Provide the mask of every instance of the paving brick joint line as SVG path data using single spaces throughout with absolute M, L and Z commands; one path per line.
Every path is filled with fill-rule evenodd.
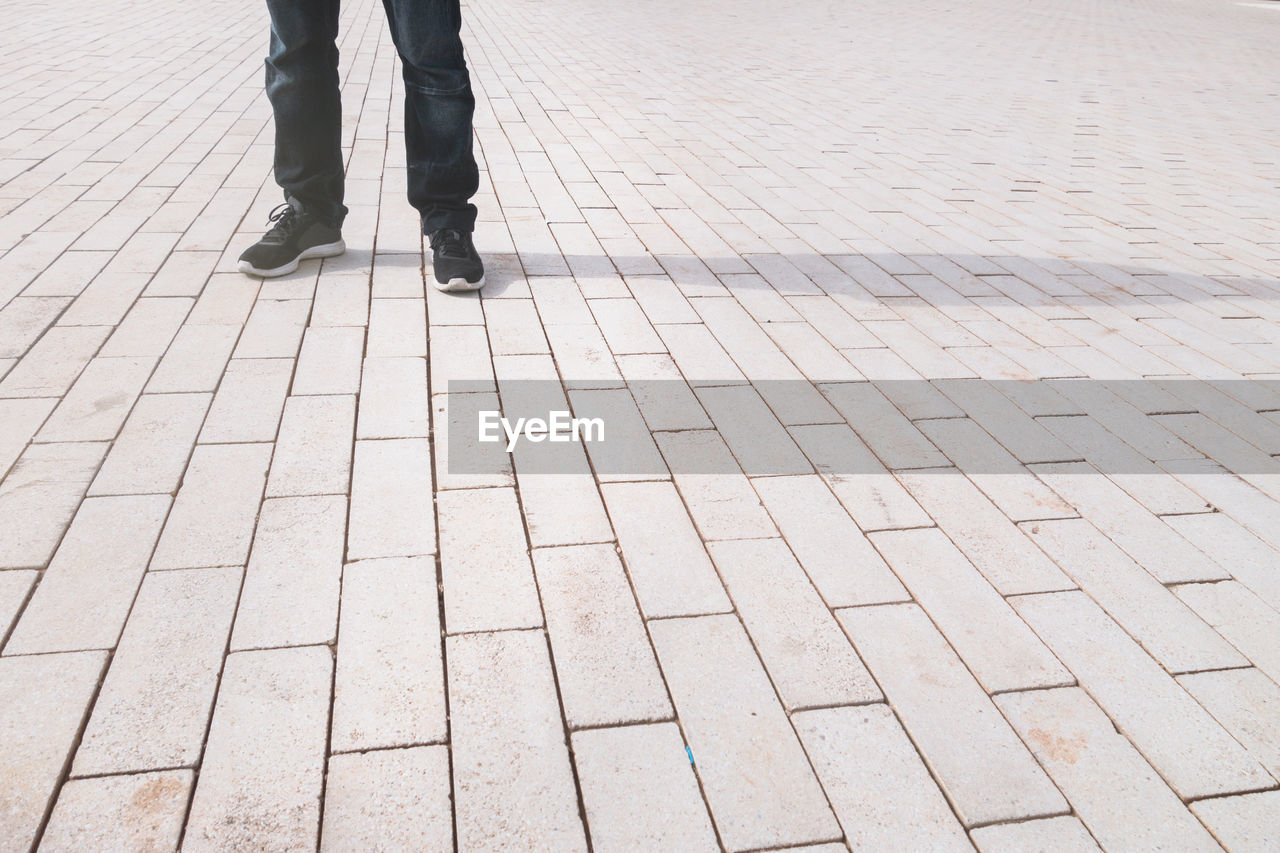
M 720 850 L 1275 850 L 1280 837 L 1280 267 L 1276 4 L 1219 0 L 1128 0 L 1032 6 L 1001 0 L 967 3 L 492 2 L 462 6 L 481 175 L 476 236 L 489 276 L 481 294 L 439 294 L 405 188 L 403 85 L 381 6 L 369 0 L 343 4 L 339 31 L 348 251 L 270 281 L 241 276 L 235 263 L 276 204 L 271 111 L 262 91 L 268 15 L 257 0 L 216 0 L 193 8 L 109 0 L 13 9 L 0 40 L 0 849 L 17 851 Z

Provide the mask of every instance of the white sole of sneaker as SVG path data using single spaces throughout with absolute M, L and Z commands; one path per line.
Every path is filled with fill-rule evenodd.
M 462 277 L 455 277 L 450 279 L 445 283 L 441 283 L 432 276 L 432 281 L 437 290 L 444 292 L 463 292 L 479 290 L 485 285 L 486 279 L 483 274 L 477 282 L 470 282 Z
M 273 269 L 260 269 L 245 261 L 239 261 L 238 270 L 245 274 L 263 278 L 278 277 L 295 271 L 298 267 L 301 260 L 316 258 L 325 258 L 339 256 L 345 252 L 345 242 L 341 239 L 335 242 L 314 246 L 305 250 L 289 263 Z

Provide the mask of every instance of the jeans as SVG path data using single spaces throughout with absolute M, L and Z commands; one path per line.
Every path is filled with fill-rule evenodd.
M 444 227 L 473 232 L 477 209 L 468 201 L 478 189 L 478 170 L 472 148 L 474 101 L 460 37 L 461 19 L 459 0 L 383 0 L 395 46 L 401 59 L 405 86 L 405 128 L 408 200 L 419 211 L 426 234 Z M 275 124 L 275 179 L 291 203 L 338 227 L 345 217 L 337 38 L 340 0 L 266 0 L 271 19 L 270 49 L 266 64 L 266 91 L 273 109 Z

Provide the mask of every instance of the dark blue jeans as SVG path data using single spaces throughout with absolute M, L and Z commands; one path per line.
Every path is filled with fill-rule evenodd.
M 474 101 L 460 37 L 461 19 L 459 0 L 383 0 L 394 43 L 401 59 L 406 92 L 405 115 L 408 199 L 420 213 L 426 233 L 445 227 L 473 231 L 477 209 L 468 201 L 478 189 L 478 171 L 472 148 Z M 275 115 L 275 177 L 288 200 L 339 226 L 344 218 L 344 167 L 341 149 L 341 116 L 336 39 L 338 34 L 339 0 L 266 0 L 271 19 L 270 53 L 266 61 L 266 90 Z

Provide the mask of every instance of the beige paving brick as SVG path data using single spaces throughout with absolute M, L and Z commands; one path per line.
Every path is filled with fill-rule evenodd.
M 1163 781 L 1081 688 L 1065 688 L 1057 690 L 1011 693 L 996 698 L 997 703 L 1069 799 L 1077 814 L 1104 849 L 1143 849 L 1218 850 L 1213 841 Z
M 62 396 L 71 386 L 112 330 L 109 326 L 55 326 L 44 334 L 0 383 L 0 397 L 35 397 Z
M 549 352 L 549 347 L 533 299 L 495 299 L 483 301 L 485 322 L 488 330 L 490 348 L 494 355 L 528 354 Z
M 252 310 L 261 285 L 259 281 L 239 274 L 215 273 L 209 278 L 189 316 L 187 322 L 193 325 L 232 325 L 240 327 L 244 325 Z
M 0 637 L 7 637 L 19 613 L 28 599 L 28 595 L 35 584 L 39 574 L 36 570 L 8 570 L 0 573 Z
M 337 624 L 346 500 L 344 496 L 269 498 L 262 503 L 230 648 L 243 649 L 333 643 Z
M 349 396 L 290 397 L 286 401 L 278 438 L 266 489 L 267 496 L 333 494 L 344 493 L 348 491 L 356 409 L 356 398 Z
M 201 443 L 258 442 L 275 440 L 293 369 L 293 362 L 288 359 L 234 359 L 229 362 L 222 380 L 214 397 L 200 435 Z
M 356 441 L 347 542 L 347 560 L 393 556 L 415 556 L 435 553 L 436 547 L 429 445 L 425 439 L 396 439 L 380 441 Z
M 171 503 L 167 496 L 90 498 L 81 504 L 4 651 L 8 654 L 65 651 L 115 647 Z
M 57 788 L 61 772 L 73 748 L 80 725 L 86 715 L 107 657 L 106 652 L 80 652 L 64 654 L 0 658 L 0 769 L 6 782 L 0 790 L 0 834 L 14 849 L 29 850 Z
M 429 431 L 429 398 L 427 382 L 427 365 L 425 359 L 414 357 L 384 357 L 364 359 L 357 433 L 359 438 L 384 438 L 425 437 Z
M 517 480 L 531 544 L 535 547 L 603 542 L 613 540 L 613 533 L 594 479 L 589 472 L 573 473 L 571 469 L 563 473 L 525 474 L 519 471 L 519 457 L 517 457 Z
M 1177 596 L 1239 650 L 1260 670 L 1280 683 L 1280 651 L 1275 640 L 1280 636 L 1280 612 L 1269 606 L 1242 585 L 1232 581 L 1213 584 L 1188 584 L 1174 587 Z
M 114 439 L 147 380 L 157 360 L 149 357 L 96 358 L 89 363 L 73 387 L 69 390 L 35 438 L 39 442 L 106 441 Z
M 240 587 L 241 571 L 236 568 L 186 570 L 149 574 L 143 581 L 71 769 L 76 776 L 107 774 L 195 765 L 200 758 Z
M 4 476 L 26 447 L 31 438 L 40 427 L 58 402 L 57 398 L 29 398 L 27 399 L 0 399 L 0 476 Z
M 212 273 L 217 262 L 218 252 L 172 252 L 152 278 L 143 295 L 147 297 L 180 296 L 198 296 Z
M 647 275 L 643 276 L 628 276 L 626 280 L 629 288 L 650 323 L 697 323 L 697 315 L 682 294 L 679 288 L 672 279 L 664 275 Z
M 917 605 L 885 605 L 837 611 L 838 617 L 965 825 L 1066 813 L 1068 805 L 931 622 Z M 955 738 L 956 731 L 965 731 L 965 738 Z
M 1256 668 L 1249 668 L 1188 674 L 1177 677 L 1178 682 L 1256 758 L 1269 770 L 1273 777 L 1280 778 L 1280 687 Z
M 573 751 L 594 851 L 657 849 L 676 851 L 720 850 L 678 728 L 672 723 L 596 729 L 576 732 L 572 735 Z
M 243 565 L 247 559 L 272 447 L 263 444 L 197 446 L 150 564 L 151 570 L 234 565 Z
M 306 330 L 296 367 L 291 392 L 295 395 L 329 395 L 354 394 L 361 391 L 361 368 L 364 340 L 363 330 L 358 327 L 311 327 Z
M 138 400 L 88 491 L 89 496 L 106 495 L 176 493 L 211 400 L 209 394 L 144 394 Z
M 1235 853 L 1263 853 L 1273 847 L 1276 839 L 1276 828 L 1280 826 L 1280 790 L 1200 801 L 1192 804 L 1190 808 L 1210 830 L 1225 848 Z
M 744 380 L 742 372 L 707 328 L 699 324 L 680 324 L 676 325 L 659 325 L 655 327 L 672 358 L 687 381 L 693 385 L 724 384 Z
M 368 276 L 350 273 L 330 274 L 326 272 L 318 278 L 310 325 L 314 327 L 355 327 L 367 325 L 369 313 L 370 291 Z
M 546 642 L 541 632 L 521 631 L 447 637 L 454 803 L 458 848 L 472 850 L 490 850 L 540 847 L 564 851 L 585 850 L 586 846 Z
M 955 546 L 938 529 L 875 532 L 870 539 L 988 693 L 1008 690 L 1068 685 L 1074 682 L 1071 675 Z
M 212 392 L 217 388 L 239 333 L 238 326 L 220 325 L 183 325 L 152 375 L 146 387 L 147 393 Z
M 1255 536 L 1274 547 L 1280 547 L 1280 503 L 1239 478 L 1227 476 L 1228 472 L 1214 463 L 1204 462 L 1191 467 L 1184 464 L 1172 472 L 1181 481 L 1205 497 L 1216 507 L 1239 523 Z
M 421 298 L 408 300 L 394 299 L 372 299 L 371 304 L 366 355 L 370 357 L 421 357 L 426 355 L 427 347 L 425 303 Z
M 895 850 L 972 850 L 965 833 L 905 732 L 887 705 L 877 704 L 853 708 L 834 708 L 800 712 L 792 720 L 843 828 L 845 837 L 854 849 Z
M 776 536 L 776 529 L 751 486 L 718 434 L 707 430 L 658 434 L 655 438 L 692 517 L 704 539 L 728 539 Z
M 1226 514 L 1219 512 L 1167 517 L 1163 520 L 1199 549 L 1214 556 L 1215 560 L 1230 571 L 1233 577 L 1274 608 L 1280 608 L 1280 552 L 1259 539 Z
M 42 851 L 125 850 L 176 850 L 182 832 L 188 799 L 193 785 L 193 773 L 189 770 L 70 780 L 62 789 L 38 848 Z
M 649 627 L 720 837 L 726 849 L 737 850 L 837 839 L 841 831 L 744 631 L 732 615 L 655 621 Z
M 1095 604 L 1079 591 L 1019 597 L 1013 601 L 1015 608 L 1072 671 L 1085 689 L 1177 793 L 1185 798 L 1258 789 L 1272 784 L 1270 775 L 1243 748 Z
M 1088 522 L 1082 519 L 1028 523 L 1025 528 L 1029 535 L 1077 581 L 1082 589 L 1169 671 L 1180 672 L 1246 665 L 1244 658 L 1146 571 L 1121 551 Z
M 445 293 L 433 287 L 426 287 L 426 299 L 428 320 L 431 325 L 484 325 L 484 315 L 480 303 L 479 293 Z M 573 290 L 578 290 L 571 280 L 566 280 Z M 539 296 L 535 289 L 534 296 Z M 543 306 L 539 303 L 540 312 Z M 545 322 L 552 322 L 549 318 Z
M 620 560 L 611 544 L 536 549 L 533 560 L 544 609 L 566 720 L 571 728 L 666 719 L 671 715 L 670 705 Z
M 327 648 L 310 647 L 237 653 L 227 657 L 203 760 L 184 836 L 183 849 L 192 851 L 238 849 L 278 850 L 313 849 L 317 837 L 325 760 L 325 740 L 329 714 L 328 700 L 333 661 Z
M 0 357 L 20 358 L 57 319 L 70 300 L 65 298 L 45 297 L 18 297 L 0 310 Z
M 548 325 L 576 324 L 593 322 L 593 316 L 575 281 L 569 277 L 547 276 L 533 276 L 529 278 L 530 292 L 542 322 Z M 451 310 L 461 318 L 464 311 L 471 316 L 470 306 L 463 308 L 453 300 L 447 300 Z M 432 322 L 445 322 L 436 314 L 432 314 Z M 475 323 L 481 319 L 477 310 Z M 429 307 L 431 302 L 429 293 Z
M 105 251 L 65 251 L 41 272 L 22 292 L 25 297 L 50 296 L 77 296 L 112 258 L 113 253 Z
M 150 276 L 146 273 L 115 271 L 108 269 L 97 275 L 61 317 L 60 321 L 63 326 L 113 326 L 118 324 L 144 289 Z
M 494 382 L 494 370 L 485 328 L 476 326 L 432 326 L 430 330 L 430 385 L 438 392 L 448 391 L 450 381 L 465 384 L 467 391 L 475 392 L 496 389 Z
M 982 574 L 1003 595 L 1070 589 L 1075 584 L 1050 560 L 965 476 L 955 469 L 929 469 L 919 472 L 903 472 L 898 476 L 901 482 L 947 535 Z
M 771 338 L 810 380 L 823 383 L 857 381 L 864 378 L 848 359 L 843 355 L 809 322 L 769 323 L 764 328 Z M 797 299 L 813 299 L 822 297 L 805 296 Z
M 727 612 L 732 606 L 673 484 L 667 483 L 618 483 L 601 486 L 604 497 L 639 605 L 646 618 L 653 618 Z
M 136 356 L 158 357 L 163 355 L 177 333 L 193 304 L 192 299 L 178 298 L 145 298 L 139 300 L 124 318 L 100 351 L 99 356 L 105 358 Z
M 260 298 L 255 304 L 246 321 L 233 355 L 234 359 L 280 358 L 296 358 L 311 306 L 310 300 L 300 299 L 273 300 Z
M 494 489 L 452 490 L 438 495 L 440 547 L 446 625 L 450 633 L 535 627 L 543 625 L 542 613 L 519 508 L 514 490 L 509 488 Z
M 638 302 L 633 299 L 596 299 L 590 301 L 591 311 L 605 338 L 611 352 L 615 354 L 658 353 L 666 352 L 666 348 L 654 330 Z
M 428 558 L 389 558 L 348 564 L 344 571 L 342 621 L 339 633 L 331 747 L 335 752 L 411 745 L 444 741 L 446 734 L 444 679 L 433 561 Z
M 1073 816 L 1063 816 L 1019 823 L 988 826 L 973 830 L 970 837 L 982 853 L 1015 853 L 1032 850 L 1049 851 L 1062 851 L 1066 853 L 1089 853 L 1102 850 L 1078 818 Z
M 733 359 L 745 375 L 753 380 L 774 379 L 800 379 L 802 374 L 763 331 L 758 322 L 735 298 L 699 298 L 690 302 L 717 341 Z M 775 308 L 783 313 L 775 319 L 793 320 L 796 316 L 777 293 L 758 289 L 770 303 L 770 308 L 765 308 L 761 302 L 754 306 L 758 313 Z M 719 376 L 713 384 L 720 384 L 733 377 Z M 748 288 L 740 288 L 735 293 L 745 293 Z M 673 352 L 678 363 L 681 358 Z
M 545 330 L 558 367 L 569 388 L 606 388 L 622 386 L 621 376 L 603 336 L 595 325 L 565 325 L 561 326 L 549 326 Z
M 382 750 L 363 753 L 335 755 L 330 758 L 325 795 L 321 850 L 327 853 L 359 853 L 363 851 L 399 849 L 443 853 L 454 850 L 449 785 L 449 754 L 445 746 L 429 746 L 406 749 Z
M 710 551 L 741 617 L 786 708 L 792 709 L 879 701 L 882 696 L 785 543 L 780 538 L 711 543 Z
M 69 443 L 31 446 L 21 456 L 0 485 L 0 568 L 43 567 L 52 555 L 73 516 L 107 449 L 106 443 Z
M 849 427 L 820 425 L 793 427 L 790 432 L 846 510 L 863 531 L 904 527 L 929 526 L 932 520 L 893 476 L 883 466 Z
M 1208 555 L 1195 548 L 1121 490 L 1086 463 L 1071 465 L 1036 466 L 1034 470 L 1048 485 L 1074 505 L 1079 511 L 1162 583 L 1175 583 L 1199 580 L 1215 580 L 1225 578 L 1228 573 Z

